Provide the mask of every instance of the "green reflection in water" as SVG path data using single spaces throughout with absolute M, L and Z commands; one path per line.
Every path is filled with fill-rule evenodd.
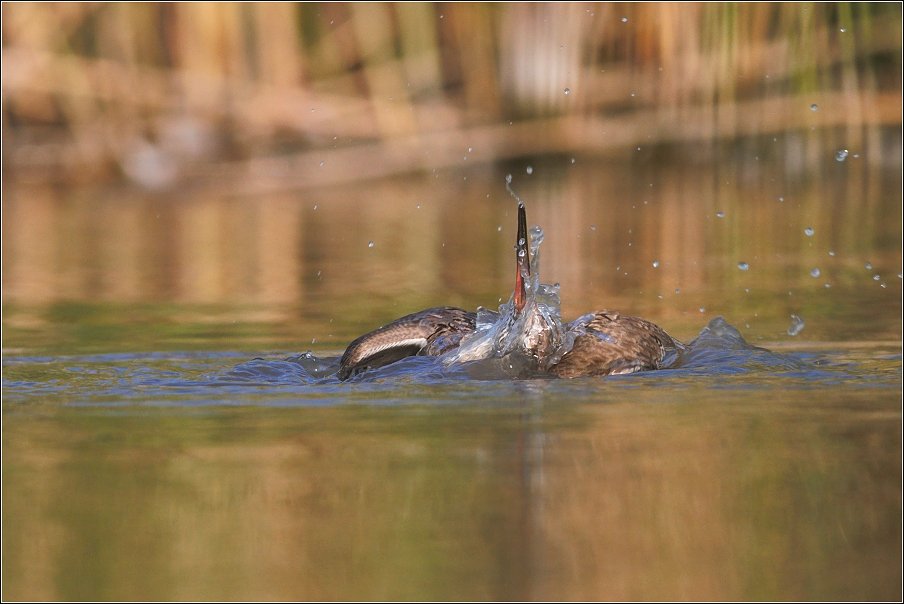
M 524 384 L 489 402 L 477 387 L 461 386 L 478 404 L 419 405 L 428 390 L 400 388 L 359 397 L 360 402 L 410 398 L 407 404 L 275 408 L 256 406 L 252 396 L 239 407 L 56 407 L 23 416 L 6 403 L 3 437 L 4 598 L 95 599 L 549 599 L 662 599 L 801 599 L 892 598 L 901 589 L 901 417 L 898 391 L 889 387 L 789 389 L 764 376 L 756 388 L 708 388 L 706 383 L 673 388 L 608 381 L 602 385 Z

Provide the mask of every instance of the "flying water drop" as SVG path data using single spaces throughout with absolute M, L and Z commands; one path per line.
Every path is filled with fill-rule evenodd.
M 813 236 L 814 232 L 815 232 L 813 228 L 808 227 L 804 229 L 805 234 L 808 236 Z
M 656 268 L 660 265 L 659 264 L 658 260 L 654 260 L 652 263 L 653 267 Z
M 810 271 L 810 275 L 815 278 L 819 276 L 820 274 L 820 272 L 818 268 L 814 268 Z
M 564 94 L 568 95 L 570 92 L 569 88 L 565 88 L 564 90 Z
M 532 174 L 533 170 L 534 169 L 530 166 L 527 166 L 526 171 L 528 175 Z
M 798 335 L 803 329 L 805 325 L 804 321 L 801 317 L 792 314 L 792 325 L 788 328 L 787 333 L 792 336 Z
M 369 249 L 374 247 L 374 243 L 375 242 L 371 241 L 368 244 Z
M 719 218 L 724 218 L 725 215 L 724 212 L 717 212 L 716 215 Z
M 812 111 L 817 111 L 818 109 L 818 108 L 817 104 L 812 104 L 810 108 L 811 108 Z
M 836 152 L 835 156 L 837 161 L 840 162 L 844 162 L 848 155 L 848 150 L 844 149 L 845 150 L 840 150 Z
M 739 262 L 737 266 L 738 266 L 739 269 L 743 271 L 747 271 L 749 267 L 748 263 L 744 262 Z

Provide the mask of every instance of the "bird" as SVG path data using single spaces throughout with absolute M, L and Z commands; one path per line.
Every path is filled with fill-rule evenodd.
M 540 284 L 539 279 L 539 245 L 543 238 L 542 230 L 534 225 L 528 234 L 525 205 L 509 187 L 507 178 L 507 189 L 518 201 L 515 286 L 509 301 L 497 312 L 480 307 L 476 313 L 449 306 L 436 307 L 409 314 L 356 339 L 345 349 L 336 376 L 343 381 L 365 370 L 379 368 L 410 356 L 439 356 L 446 365 L 518 353 L 532 359 L 537 369 L 561 378 L 598 377 L 661 369 L 668 354 L 684 346 L 656 324 L 638 317 L 624 315 L 617 311 L 603 310 L 588 313 L 564 325 L 560 319 L 558 285 Z

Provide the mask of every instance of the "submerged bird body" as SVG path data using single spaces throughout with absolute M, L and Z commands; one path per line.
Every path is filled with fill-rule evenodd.
M 480 308 L 476 314 L 452 307 L 433 308 L 408 315 L 358 338 L 350 344 L 341 358 L 337 378 L 344 380 L 365 369 L 382 367 L 409 356 L 441 356 L 446 364 L 501 357 L 511 353 L 519 353 L 533 359 L 537 369 L 565 378 L 615 375 L 662 368 L 666 353 L 682 346 L 658 326 L 646 320 L 606 310 L 589 313 L 564 326 L 560 321 L 558 287 L 539 283 L 539 245 L 543 238 L 542 230 L 532 226 L 529 245 L 524 206 L 519 200 L 519 219 L 517 244 L 515 289 L 508 303 L 502 305 L 499 313 Z

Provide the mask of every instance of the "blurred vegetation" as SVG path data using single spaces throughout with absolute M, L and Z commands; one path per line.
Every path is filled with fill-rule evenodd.
M 537 4 L 3 3 L 3 89 L 2 128 L 4 177 L 95 182 L 123 177 L 155 189 L 188 180 L 268 179 L 278 187 L 294 188 L 460 164 L 465 154 L 472 163 L 546 153 L 603 152 L 641 143 L 731 140 L 780 132 L 844 129 L 852 147 L 863 141 L 869 162 L 880 158 L 879 127 L 901 125 L 901 3 Z

